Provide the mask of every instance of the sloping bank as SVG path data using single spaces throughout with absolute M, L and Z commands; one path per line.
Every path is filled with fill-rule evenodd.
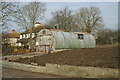
M 52 64 L 46 63 L 46 66 L 32 66 L 34 65 L 20 63 L 14 62 L 3 61 L 2 63 L 3 67 L 10 68 L 18 69 L 21 70 L 35 72 L 46 73 L 60 75 L 71 77 L 84 78 L 118 78 L 118 71 L 119 69 L 104 68 L 90 67 L 77 66 L 65 65 Z

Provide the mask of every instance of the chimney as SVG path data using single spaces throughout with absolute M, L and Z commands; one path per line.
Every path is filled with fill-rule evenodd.
M 11 33 L 16 32 L 16 30 L 11 30 Z
M 42 24 L 38 22 L 36 22 L 34 26 L 36 27 Z

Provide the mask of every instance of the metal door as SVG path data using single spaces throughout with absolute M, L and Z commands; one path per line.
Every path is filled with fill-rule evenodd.
M 51 36 L 41 36 L 40 39 L 40 51 L 43 52 L 47 53 L 48 52 L 51 45 Z

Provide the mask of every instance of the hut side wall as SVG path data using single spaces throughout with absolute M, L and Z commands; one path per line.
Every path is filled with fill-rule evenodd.
M 87 34 L 83 34 L 84 39 L 78 39 L 78 35 L 72 32 L 68 32 L 58 31 L 52 31 L 48 29 L 42 29 L 38 34 L 38 40 L 39 44 L 45 43 L 43 42 L 46 40 L 42 39 L 44 35 L 45 36 L 50 36 L 51 38 L 50 37 L 50 42 L 49 42 L 53 49 L 65 49 L 80 48 L 94 48 L 95 46 L 95 38 L 91 35 Z M 45 34 L 43 34 L 43 31 L 45 31 Z M 44 41 L 41 41 L 42 40 Z

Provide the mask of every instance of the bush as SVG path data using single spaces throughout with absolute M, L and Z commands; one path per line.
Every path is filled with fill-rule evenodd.
M 14 51 L 14 48 L 18 49 L 22 49 L 24 47 L 22 46 L 7 46 L 3 45 L 2 48 L 2 54 L 3 56 L 8 55 L 12 55 Z

